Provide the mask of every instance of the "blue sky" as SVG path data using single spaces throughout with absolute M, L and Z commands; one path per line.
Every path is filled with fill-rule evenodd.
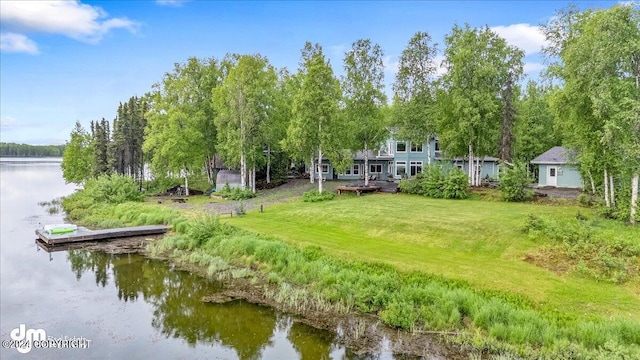
M 416 1 L 401 2 L 381 1 L 237 1 L 25 1 L 2 0 L 0 4 L 0 126 L 0 141 L 34 144 L 61 144 L 67 141 L 75 122 L 79 121 L 87 128 L 91 120 L 114 119 L 119 102 L 125 102 L 133 95 L 142 96 L 178 62 L 185 62 L 190 56 L 222 58 L 226 53 L 259 53 L 267 57 L 274 66 L 296 71 L 301 49 L 306 41 L 321 43 L 336 72 L 341 75 L 343 53 L 359 38 L 368 38 L 380 45 L 385 53 L 387 87 L 393 83 L 398 57 L 415 31 L 427 31 L 439 45 L 455 23 L 490 27 L 526 52 L 525 73 L 534 78 L 543 66 L 539 51 L 544 40 L 536 26 L 548 20 L 556 10 L 567 7 L 569 1 Z M 614 1 L 577 1 L 579 8 L 601 8 L 613 6 Z

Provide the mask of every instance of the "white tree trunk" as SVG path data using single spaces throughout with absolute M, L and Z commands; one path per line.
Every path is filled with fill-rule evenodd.
M 322 154 L 321 145 L 318 149 L 318 170 L 318 189 L 319 193 L 323 193 L 323 184 L 322 165 Z
M 310 164 L 310 171 L 309 169 L 310 175 L 310 183 L 314 183 L 315 173 L 315 163 L 314 158 L 315 157 L 311 156 Z
M 469 151 L 468 168 L 469 182 L 471 186 L 475 185 L 473 183 L 474 178 L 473 175 L 473 160 L 474 162 L 473 155 L 473 148 L 471 142 L 469 145 Z
M 590 180 L 592 191 L 592 195 L 595 195 L 596 193 L 595 183 L 593 177 L 590 172 L 591 171 L 588 171 L 588 175 Z
M 246 190 L 247 182 L 246 159 L 244 154 L 242 154 L 241 157 L 241 190 Z
M 608 177 L 607 170 L 605 166 L 604 171 L 604 195 L 606 208 L 611 206 L 609 198 L 609 194 Z
M 364 182 L 364 186 L 367 187 L 369 186 L 369 177 L 368 158 L 368 145 L 365 141 L 364 152 L 364 177 L 365 175 Z
M 631 195 L 630 212 L 630 220 L 631 224 L 636 225 L 637 221 L 636 220 L 637 207 L 638 203 L 639 181 L 640 175 L 638 172 L 634 172 L 632 180 L 632 188 L 631 186 L 632 191 Z
M 189 190 L 188 177 L 188 173 L 186 169 L 184 169 L 184 173 L 185 187 L 185 196 L 189 196 Z
M 430 137 L 428 137 L 427 142 L 427 149 L 426 147 L 427 153 L 427 165 L 431 165 L 431 150 L 430 141 Z M 434 156 L 435 158 L 435 153 Z
M 614 180 L 612 175 L 610 173 L 609 178 L 610 193 L 609 191 L 610 197 L 610 202 L 612 207 L 615 208 L 615 199 L 614 184 Z

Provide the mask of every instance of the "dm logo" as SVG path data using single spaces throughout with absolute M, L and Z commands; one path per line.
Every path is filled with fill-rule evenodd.
M 19 352 L 25 354 L 31 351 L 34 341 L 42 341 L 46 340 L 46 331 L 42 329 L 26 329 L 26 324 L 20 324 L 18 328 L 13 329 L 10 333 L 11 340 L 12 339 L 19 345 L 15 347 Z

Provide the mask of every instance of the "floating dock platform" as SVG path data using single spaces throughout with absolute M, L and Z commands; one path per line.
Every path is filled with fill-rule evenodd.
M 165 225 L 147 225 L 142 226 L 119 228 L 99 230 L 90 230 L 86 228 L 80 227 L 74 232 L 53 235 L 46 232 L 42 229 L 36 229 L 35 233 L 41 241 L 48 245 L 56 245 L 83 242 L 84 241 L 91 241 L 112 239 L 117 238 L 152 235 L 163 234 L 167 232 L 169 227 Z

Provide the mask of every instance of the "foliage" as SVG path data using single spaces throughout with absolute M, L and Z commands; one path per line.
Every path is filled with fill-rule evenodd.
M 495 351 L 499 349 L 532 357 L 543 353 L 556 358 L 569 346 L 581 354 L 615 355 L 625 348 L 638 350 L 638 337 L 634 335 L 640 328 L 640 324 L 625 319 L 601 320 L 568 318 L 536 308 L 528 299 L 507 293 L 474 289 L 467 283 L 421 272 L 403 273 L 386 264 L 331 257 L 316 247 L 302 248 L 224 225 L 208 219 L 206 235 L 200 237 L 204 242 L 178 236 L 168 237 L 152 245 L 151 251 L 156 254 L 172 253 L 177 261 L 196 263 L 201 267 L 210 269 L 209 276 L 216 278 L 267 277 L 270 285 L 265 285 L 265 296 L 278 302 L 287 309 L 300 312 L 311 311 L 330 311 L 338 313 L 354 310 L 377 314 L 385 324 L 409 330 L 438 330 L 459 332 L 463 341 L 475 333 L 483 333 L 483 340 L 475 346 L 488 346 Z M 240 269 L 258 269 L 259 274 Z M 625 350 L 621 354 L 632 353 Z
M 214 122 L 216 115 L 211 103 L 211 90 L 219 85 L 222 68 L 216 59 L 205 59 L 189 58 L 186 64 L 175 63 L 173 72 L 164 74 L 162 81 L 153 85 L 153 91 L 148 97 L 147 123 L 143 150 L 151 155 L 151 167 L 154 172 L 162 176 L 168 172 L 183 176 L 185 180 L 185 188 L 189 188 L 188 183 L 188 175 L 205 167 L 211 181 L 213 181 L 212 159 L 216 149 L 216 129 Z
M 393 86 L 394 94 L 393 102 L 394 122 L 397 127 L 397 137 L 416 143 L 430 143 L 431 138 L 435 136 L 435 125 L 433 113 L 435 106 L 434 90 L 436 86 L 435 78 L 437 66 L 435 58 L 437 54 L 437 45 L 432 43 L 432 37 L 426 32 L 416 32 L 412 37 L 400 56 L 398 72 Z
M 243 200 L 249 199 L 254 197 L 257 195 L 250 189 L 242 190 L 238 187 L 232 189 L 227 182 L 223 187 L 223 188 L 215 192 L 215 195 L 218 195 L 234 201 Z
M 439 163 L 429 165 L 423 168 L 423 172 L 410 179 L 405 179 L 400 182 L 399 187 L 400 191 L 412 194 L 421 194 L 433 198 L 458 199 L 464 199 L 468 197 L 467 189 L 468 187 L 468 179 L 466 174 L 460 169 L 456 167 L 445 167 Z
M 500 178 L 500 188 L 503 200 L 511 202 L 527 201 L 533 198 L 534 192 L 529 188 L 532 182 L 527 173 L 527 169 L 525 163 L 517 163 L 512 167 L 502 167 Z
M 132 201 L 142 201 L 144 198 L 143 194 L 139 191 L 137 183 L 131 178 L 126 176 L 114 174 L 112 175 L 103 175 L 95 179 L 91 179 L 86 183 L 83 191 L 84 196 L 88 196 L 98 203 L 102 203 L 117 204 Z
M 327 191 L 321 193 L 316 190 L 310 190 L 312 191 L 305 192 L 302 197 L 304 202 L 318 202 L 322 201 L 331 200 L 335 197 L 335 194 L 331 192 L 327 192 Z
M 147 122 L 145 116 L 148 109 L 147 99 L 133 96 L 126 103 L 120 103 L 117 110 L 117 117 L 113 121 L 112 141 L 109 150 L 109 164 L 114 172 L 132 177 L 136 179 L 142 179 L 144 176 L 144 166 L 145 160 L 142 148 L 144 141 L 144 133 Z
M 561 144 L 561 139 L 560 132 L 555 130 L 556 119 L 548 103 L 550 94 L 552 89 L 538 84 L 532 80 L 528 80 L 523 96 L 516 104 L 518 115 L 514 130 L 515 139 L 514 146 L 514 157 L 518 162 L 528 163 L 536 157 L 554 146 Z
M 384 92 L 384 75 L 383 52 L 379 44 L 374 44 L 368 39 L 360 39 L 352 44 L 352 49 L 345 54 L 344 63 L 345 75 L 342 82 L 344 97 L 344 115 L 348 124 L 344 131 L 351 129 L 351 136 L 353 140 L 352 149 L 356 151 L 362 150 L 364 155 L 364 185 L 369 186 L 369 173 L 368 158 L 370 149 L 377 149 L 382 142 L 388 138 L 388 132 L 382 108 L 386 105 L 386 96 Z
M 524 227 L 524 232 L 537 239 L 549 239 L 554 241 L 553 251 L 560 252 L 571 265 L 575 272 L 599 281 L 610 282 L 620 284 L 640 276 L 640 245 L 632 237 L 627 238 L 620 236 L 613 238 L 603 237 L 597 230 L 600 225 L 595 221 L 590 221 L 579 213 L 574 220 L 560 221 L 545 217 L 530 215 Z
M 445 39 L 444 63 L 448 71 L 441 77 L 436 94 L 438 124 L 437 133 L 446 153 L 452 156 L 469 156 L 471 161 L 478 156 L 494 155 L 496 153 L 505 105 L 503 90 L 508 81 L 515 81 L 522 73 L 522 51 L 510 45 L 487 27 L 481 29 L 471 28 L 468 24 L 463 28 L 455 25 Z M 473 175 L 470 179 L 472 185 L 480 185 L 477 177 Z
M 11 143 L 0 142 L 0 156 L 7 157 L 62 157 L 65 149 L 65 145 L 34 145 Z
M 445 182 L 442 190 L 444 199 L 464 199 L 468 197 L 467 188 L 468 190 L 468 179 L 467 175 L 459 168 L 455 167 L 448 172 L 445 178 Z
M 320 45 L 307 42 L 302 50 L 300 66 L 297 79 L 301 83 L 294 97 L 292 107 L 292 117 L 286 132 L 286 137 L 283 141 L 284 148 L 294 159 L 305 160 L 316 156 L 320 159 L 327 157 L 338 171 L 344 171 L 346 164 L 341 160 L 345 137 L 348 133 L 344 121 L 344 117 L 339 116 L 338 102 L 341 97 L 339 84 L 328 61 L 327 61 Z M 318 183 L 318 191 L 322 192 L 322 178 Z
M 91 148 L 91 137 L 81 125 L 80 122 L 76 122 L 75 126 L 71 133 L 70 141 L 66 145 L 61 166 L 64 180 L 68 183 L 82 184 L 92 177 L 92 171 L 93 160 Z
M 247 169 L 254 169 L 265 161 L 263 153 L 265 143 L 264 130 L 274 124 L 274 117 L 272 113 L 274 108 L 277 77 L 274 67 L 270 65 L 267 59 L 259 55 L 234 55 L 226 60 L 229 64 L 229 70 L 221 85 L 213 90 L 213 102 L 214 108 L 218 114 L 215 123 L 218 129 L 218 148 L 228 166 L 239 167 L 241 174 L 241 189 L 246 190 L 246 180 L 249 176 Z M 256 180 L 251 177 L 252 185 Z M 255 192 L 255 185 L 251 188 Z M 271 144 L 274 139 L 269 139 Z
M 640 12 L 636 4 L 619 4 L 608 9 L 579 11 L 575 7 L 559 12 L 542 28 L 547 38 L 548 47 L 544 50 L 554 62 L 549 69 L 549 74 L 563 82 L 563 86 L 555 91 L 551 99 L 552 108 L 562 122 L 558 124 L 568 145 L 579 151 L 578 158 L 583 174 L 591 177 L 602 173 L 604 181 L 597 184 L 604 194 L 605 205 L 614 213 L 617 199 L 609 193 L 608 182 L 625 176 L 629 181 L 640 172 L 640 103 L 639 90 L 640 68 L 637 63 L 640 56 L 640 30 L 637 25 L 640 18 Z M 634 223 L 633 214 L 638 204 L 634 204 L 628 208 L 627 219 Z

